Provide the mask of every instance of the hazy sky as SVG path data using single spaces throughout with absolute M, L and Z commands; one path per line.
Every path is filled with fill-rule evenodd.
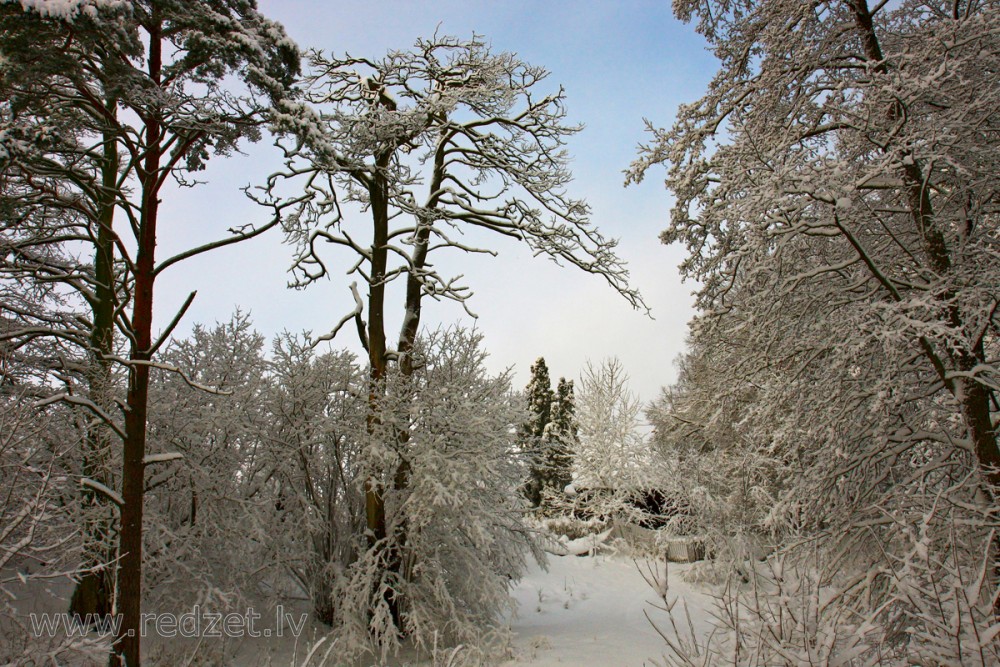
M 641 289 L 655 320 L 637 312 L 599 278 L 537 258 L 512 242 L 499 242 L 500 257 L 464 256 L 456 264 L 476 294 L 469 303 L 491 354 L 490 366 L 496 370 L 514 366 L 516 386 L 526 384 L 528 367 L 537 356 L 545 356 L 553 376 L 577 377 L 586 360 L 618 355 L 631 376 L 633 389 L 647 401 L 674 378 L 674 358 L 682 351 L 694 285 L 681 283 L 676 269 L 684 250 L 659 244 L 657 236 L 666 223 L 671 200 L 663 185 L 663 169 L 654 171 L 645 183 L 624 189 L 622 172 L 635 157 L 637 143 L 646 140 L 643 117 L 662 127 L 671 123 L 678 104 L 699 98 L 715 66 L 692 27 L 672 18 L 669 1 L 453 2 L 412 1 L 347 3 L 298 0 L 259 0 L 262 12 L 281 23 L 301 47 L 371 57 L 411 46 L 416 39 L 437 32 L 466 38 L 474 32 L 485 37 L 496 51 L 513 51 L 526 61 L 550 70 L 547 90 L 565 86 L 570 120 L 587 126 L 569 143 L 575 180 L 569 193 L 587 199 L 593 208 L 593 221 L 606 236 L 620 239 L 620 255 L 629 263 L 633 285 Z M 353 260 L 348 255 L 328 254 L 334 276 L 303 291 L 286 289 L 291 250 L 278 232 L 170 268 L 159 282 L 157 310 L 161 327 L 191 289 L 200 292 L 180 332 L 195 322 L 225 321 L 237 306 L 251 312 L 256 328 L 270 337 L 281 330 L 327 332 L 352 306 L 345 272 Z M 223 235 L 227 227 L 264 220 L 265 213 L 244 199 L 238 188 L 259 182 L 280 162 L 276 150 L 266 144 L 247 147 L 247 155 L 214 160 L 202 177 L 208 184 L 165 198 L 160 256 Z M 425 325 L 472 323 L 457 304 L 431 302 L 425 309 Z M 334 344 L 358 349 L 352 328 L 345 328 Z M 388 333 L 394 340 L 401 317 L 400 307 L 390 314 Z

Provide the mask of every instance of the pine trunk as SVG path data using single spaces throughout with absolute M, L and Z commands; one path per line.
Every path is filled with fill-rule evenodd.
M 128 390 L 126 399 L 125 436 L 123 456 L 122 489 L 123 504 L 120 523 L 117 613 L 121 615 L 121 624 L 114 648 L 113 662 L 118 657 L 128 667 L 139 667 L 141 660 L 142 539 L 143 535 L 144 467 L 150 369 L 148 364 L 152 353 L 153 290 L 155 277 L 155 252 L 159 201 L 158 197 L 161 155 L 161 126 L 154 109 L 145 120 L 146 153 L 140 176 L 142 187 L 142 199 L 133 291 L 132 334 Z M 160 26 L 154 9 L 150 28 L 149 61 L 149 76 L 154 85 L 159 85 L 162 62 Z

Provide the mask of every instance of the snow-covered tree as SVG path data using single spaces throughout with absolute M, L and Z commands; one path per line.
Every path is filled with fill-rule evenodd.
M 521 431 L 524 437 L 537 439 L 541 437 L 550 421 L 554 395 L 551 385 L 549 369 L 543 357 L 539 357 L 531 366 L 529 382 L 525 389 L 525 395 L 529 417 L 522 427 Z
M 380 413 L 382 421 L 372 433 L 365 465 L 395 469 L 405 460 L 409 483 L 385 490 L 390 523 L 386 539 L 401 541 L 387 549 L 378 544 L 368 549 L 336 592 L 348 644 L 367 646 L 382 660 L 398 643 L 390 599 L 395 595 L 406 634 L 424 651 L 441 642 L 466 645 L 463 657 L 471 659 L 503 646 L 489 646 L 501 637 L 502 623 L 513 608 L 510 588 L 523 572 L 528 557 L 542 558 L 531 531 L 525 528 L 521 518 L 527 507 L 517 489 L 522 480 L 516 429 L 525 417 L 519 396 L 511 391 L 509 372 L 494 377 L 487 373 L 481 334 L 453 327 L 420 337 L 414 350 L 415 367 L 410 377 L 395 369 L 388 377 Z M 395 551 L 402 555 L 401 571 L 387 578 L 381 558 Z M 374 455 L 387 461 L 371 460 Z
M 2 4 L 4 159 L 17 162 L 16 178 L 5 181 L 5 208 L 14 201 L 25 216 L 39 221 L 52 210 L 59 224 L 66 225 L 66 215 L 80 215 L 80 232 L 70 239 L 94 244 L 99 261 L 91 283 L 57 265 L 55 276 L 38 273 L 39 278 L 59 280 L 101 303 L 98 311 L 123 334 L 128 352 L 111 357 L 128 370 L 122 423 L 92 400 L 88 406 L 121 440 L 122 457 L 117 610 L 124 618 L 115 650 L 132 667 L 139 665 L 144 464 L 150 367 L 156 354 L 185 308 L 157 340 L 152 329 L 154 284 L 165 270 L 182 259 L 258 234 L 276 223 L 237 230 L 226 238 L 162 260 L 156 257 L 160 202 L 171 177 L 191 185 L 190 174 L 201 169 L 211 153 L 227 154 L 243 139 L 259 139 L 261 126 L 268 118 L 268 106 L 286 95 L 298 67 L 298 52 L 279 26 L 262 17 L 251 0 L 206 0 L 184 3 L 150 0 L 126 3 L 110 1 Z M 66 337 L 66 328 L 45 326 L 46 335 Z M 39 335 L 31 328 L 14 331 L 12 339 Z M 101 340 L 95 350 L 107 361 L 107 341 Z M 103 301 L 89 288 L 95 284 L 103 288 Z
M 543 493 L 561 495 L 572 480 L 572 468 L 579 439 L 579 428 L 577 423 L 573 380 L 559 378 L 552 403 L 549 421 L 543 432 L 541 440 L 542 481 Z
M 649 448 L 638 429 L 641 406 L 638 398 L 629 388 L 629 377 L 618 358 L 604 359 L 597 367 L 588 361 L 581 374 L 576 406 L 579 429 L 579 445 L 575 459 L 574 474 L 575 484 L 582 488 L 619 489 L 642 487 L 649 457 Z
M 566 122 L 563 91 L 541 92 L 547 72 L 508 53 L 494 53 L 482 38 L 435 37 L 418 40 L 411 51 L 394 51 L 380 59 L 310 54 L 311 71 L 305 79 L 307 104 L 285 104 L 276 121 L 288 133 L 286 170 L 270 179 L 258 201 L 274 208 L 297 251 L 294 269 L 300 285 L 308 283 L 328 273 L 322 250 L 332 244 L 353 254 L 351 273 L 360 277 L 367 289 L 366 297 L 352 284 L 355 308 L 342 318 L 329 337 L 353 320 L 368 357 L 372 400 L 370 425 L 377 426 L 385 376 L 394 362 L 405 376 L 414 372 L 411 354 L 421 322 L 421 305 L 425 296 L 466 304 L 471 293 L 458 276 L 442 275 L 432 258 L 448 252 L 494 255 L 497 235 L 524 243 L 535 253 L 599 276 L 637 308 L 643 306 L 638 293 L 627 285 L 628 272 L 614 251 L 617 242 L 604 237 L 590 224 L 588 204 L 566 193 L 571 176 L 564 144 L 579 128 Z M 387 539 L 386 487 L 407 485 L 408 472 L 403 470 L 373 470 L 366 493 L 369 546 L 399 542 Z M 402 283 L 404 306 L 394 347 L 387 333 L 393 324 L 386 306 L 387 292 L 394 283 Z M 387 577 L 396 578 L 401 562 L 399 554 L 385 554 Z M 290 200 L 282 194 L 295 185 L 304 192 Z
M 0 21 L 3 25 L 0 51 L 11 54 L 0 73 L 0 122 L 3 138 L 0 154 L 0 205 L 4 213 L 0 228 L 0 300 L 16 325 L 3 332 L 17 355 L 41 338 L 57 338 L 63 356 L 62 371 L 78 375 L 76 393 L 109 414 L 113 411 L 115 392 L 111 356 L 114 352 L 114 310 L 122 303 L 112 276 L 116 252 L 112 228 L 116 199 L 113 191 L 120 172 L 119 156 L 107 119 L 89 112 L 85 105 L 55 102 L 53 96 L 70 94 L 42 72 L 60 71 L 82 83 L 88 78 L 82 65 L 64 44 L 65 34 L 7 2 L 0 9 Z M 113 503 L 89 487 L 81 487 L 81 503 L 90 513 L 82 519 L 86 571 L 71 599 L 70 612 L 79 614 L 111 612 L 112 571 L 105 566 L 114 559 L 109 537 L 116 517 Z M 114 432 L 98 418 L 92 420 L 78 456 L 84 476 L 113 489 L 120 462 L 113 446 Z M 78 40 L 90 41 L 92 26 L 78 26 Z M 92 262 L 77 257 L 81 243 L 89 252 Z M 53 362 L 38 358 L 39 370 L 52 370 Z
M 179 370 L 154 372 L 150 397 L 159 408 L 151 414 L 149 433 L 150 459 L 159 459 L 147 484 L 146 560 L 151 570 L 145 577 L 148 598 L 161 608 L 184 608 L 196 603 L 203 609 L 225 611 L 254 605 L 292 590 L 311 597 L 314 618 L 331 625 L 338 621 L 336 593 L 363 542 L 358 532 L 364 521 L 359 454 L 365 427 L 367 384 L 354 356 L 347 352 L 318 353 L 308 336 L 279 335 L 274 341 L 270 355 L 265 359 L 263 338 L 253 330 L 249 318 L 238 311 L 229 322 L 208 328 L 196 324 L 190 338 L 170 342 L 159 363 Z M 213 390 L 191 391 L 190 381 Z M 233 563 L 232 553 L 240 553 L 239 563 Z
M 280 551 L 294 554 L 287 566 L 294 580 L 312 599 L 314 617 L 332 626 L 349 613 L 335 595 L 349 577 L 349 569 L 363 549 L 364 501 L 362 485 L 361 449 L 366 437 L 367 387 L 364 374 L 353 355 L 344 351 L 319 354 L 309 340 L 285 334 L 274 341 L 270 371 L 271 387 L 266 396 L 267 426 L 263 429 L 259 462 L 269 487 L 267 495 L 279 508 L 279 522 L 285 529 L 267 540 L 282 545 Z
M 683 241 L 691 251 L 682 272 L 700 283 L 694 341 L 717 370 L 709 400 L 741 403 L 743 414 L 734 426 L 743 445 L 794 471 L 767 521 L 821 540 L 831 549 L 838 573 L 880 571 L 837 600 L 870 626 L 864 642 L 871 655 L 910 652 L 936 664 L 986 664 L 997 651 L 992 635 L 996 572 L 963 601 L 945 600 L 929 581 L 976 581 L 996 558 L 996 487 L 1000 474 L 996 429 L 997 347 L 996 249 L 1000 88 L 995 74 L 1000 64 L 1000 7 L 994 2 L 883 2 L 871 7 L 865 0 L 810 3 L 776 0 L 761 2 L 677 2 L 677 16 L 694 19 L 720 61 L 720 69 L 702 100 L 682 107 L 672 130 L 656 130 L 629 177 L 641 178 L 654 163 L 670 163 L 667 185 L 678 197 L 664 241 Z M 949 632 L 928 608 L 965 604 L 964 619 L 984 640 L 963 659 L 966 638 Z M 845 647 L 857 634 L 850 625 L 816 630 L 834 645 Z
M 796 467 L 771 454 L 766 447 L 767 441 L 748 440 L 753 432 L 742 427 L 756 395 L 752 387 L 744 387 L 742 392 L 731 391 L 728 369 L 736 361 L 731 357 L 722 357 L 716 347 L 706 351 L 691 337 L 688 351 L 678 359 L 678 380 L 647 407 L 645 416 L 653 429 L 651 444 L 657 464 L 656 488 L 666 493 L 679 511 L 668 519 L 667 529 L 676 533 L 697 535 L 704 540 L 716 559 L 725 563 L 740 562 L 776 540 L 769 519 L 784 482 L 800 472 Z M 742 354 L 737 345 L 730 348 L 735 355 Z
M 230 608 L 258 581 L 276 570 L 266 551 L 266 526 L 273 517 L 273 505 L 266 493 L 256 492 L 269 470 L 261 461 L 265 454 L 261 436 L 270 420 L 264 409 L 268 381 L 263 337 L 254 331 L 247 316 L 238 312 L 228 321 L 209 328 L 197 324 L 188 338 L 170 342 L 163 352 L 159 362 L 178 371 L 154 370 L 150 391 L 151 402 L 158 407 L 150 415 L 148 435 L 146 510 L 144 544 L 149 571 L 144 577 L 146 599 L 161 608 L 182 608 L 197 603 L 203 607 Z M 212 390 L 193 390 L 190 381 Z M 240 563 L 232 563 L 232 553 L 240 553 Z
M 684 240 L 692 251 L 683 271 L 705 282 L 698 304 L 706 312 L 758 318 L 763 327 L 802 315 L 809 304 L 825 326 L 864 341 L 879 341 L 894 357 L 911 355 L 915 370 L 926 368 L 922 384 L 950 396 L 968 443 L 988 479 L 1000 460 L 989 407 L 993 368 L 987 349 L 994 331 L 992 231 L 997 219 L 991 196 L 997 187 L 992 157 L 998 92 L 990 74 L 996 51 L 990 28 L 996 19 L 993 3 L 877 5 L 855 0 L 810 6 L 778 1 L 740 7 L 726 3 L 710 11 L 695 2 L 678 4 L 680 17 L 699 16 L 699 30 L 709 38 L 723 65 L 706 98 L 683 108 L 673 131 L 659 131 L 632 170 L 636 179 L 653 163 L 671 161 L 668 184 L 679 196 L 665 241 Z M 777 351 L 788 359 L 797 354 L 801 365 L 826 362 L 807 338 L 797 349 Z M 787 327 L 774 327 L 770 338 L 788 340 Z M 714 134 L 726 126 L 732 137 L 716 143 Z
M 531 367 L 531 378 L 525 389 L 525 395 L 529 418 L 519 427 L 519 440 L 527 465 L 527 479 L 522 489 L 533 508 L 549 504 L 546 499 L 558 498 L 572 479 L 572 461 L 578 434 L 574 405 L 573 382 L 560 377 L 556 391 L 552 390 L 548 367 L 543 357 L 539 357 Z
M 0 500 L 0 608 L 0 661 L 11 664 L 26 664 L 43 659 L 62 664 L 84 662 L 90 652 L 84 639 L 74 637 L 48 638 L 34 635 L 18 602 L 25 597 L 25 582 L 38 573 L 48 577 L 80 576 L 81 553 L 74 543 L 75 521 L 88 515 L 77 506 L 65 507 L 66 501 L 78 494 L 79 480 L 75 450 L 79 448 L 84 425 L 66 404 L 34 405 L 42 391 L 21 374 L 16 375 L 16 382 L 0 368 L 0 485 L 4 490 Z
M 542 439 L 550 422 L 553 398 L 553 394 L 548 367 L 543 357 L 539 357 L 531 366 L 529 382 L 525 389 L 525 397 L 527 405 L 528 418 L 519 428 L 519 438 L 528 463 L 527 478 L 523 490 L 532 507 L 538 507 L 542 499 L 543 478 Z

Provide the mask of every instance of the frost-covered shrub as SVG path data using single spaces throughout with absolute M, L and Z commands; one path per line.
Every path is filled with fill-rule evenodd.
M 696 536 L 704 542 L 711 557 L 728 562 L 760 556 L 779 539 L 780 530 L 770 522 L 777 500 L 790 473 L 781 461 L 764 450 L 749 445 L 746 435 L 728 424 L 724 429 L 714 422 L 737 418 L 733 412 L 718 408 L 693 438 L 689 421 L 704 418 L 705 404 L 701 402 L 696 381 L 665 393 L 649 407 L 646 415 L 654 426 L 653 442 L 659 464 L 658 484 L 677 510 L 664 517 L 663 532 L 675 536 Z M 690 382 L 687 377 L 682 370 L 682 381 Z
M 502 641 L 501 619 L 513 606 L 509 588 L 522 574 L 528 556 L 542 557 L 531 531 L 521 522 L 527 504 L 518 492 L 522 469 L 516 457 L 516 426 L 525 419 L 517 398 L 511 391 L 509 373 L 490 377 L 485 368 L 480 334 L 457 329 L 435 332 L 420 341 L 414 373 L 409 377 L 394 371 L 388 377 L 378 425 L 373 425 L 363 464 L 368 471 L 396 471 L 385 480 L 388 545 L 372 545 L 352 564 L 334 595 L 344 605 L 340 621 L 349 645 L 365 648 L 382 659 L 399 645 L 389 600 L 398 601 L 402 630 L 420 650 L 430 651 L 432 646 L 460 644 L 476 648 L 460 654 L 464 661 Z M 399 559 L 398 565 L 377 562 L 380 557 Z
M 357 457 L 364 428 L 367 396 L 365 379 L 352 354 L 345 352 L 318 353 L 307 339 L 286 334 L 275 339 L 269 359 L 263 355 L 263 338 L 253 331 L 247 317 L 237 314 L 230 322 L 208 329 L 196 325 L 192 338 L 173 343 L 162 357 L 185 374 L 165 373 L 156 377 L 152 392 L 158 408 L 151 416 L 150 452 L 163 455 L 177 454 L 183 457 L 155 465 L 147 505 L 147 585 L 152 598 L 167 609 L 193 606 L 227 612 L 264 597 L 289 593 L 311 597 L 315 618 L 330 625 L 334 620 L 334 583 L 357 557 L 362 509 Z M 191 389 L 187 381 L 195 381 L 213 391 Z M 233 552 L 240 553 L 239 563 L 233 563 Z
M 366 433 L 367 381 L 354 356 L 346 352 L 315 353 L 309 342 L 286 336 L 275 342 L 271 370 L 276 381 L 268 393 L 268 412 L 271 416 L 266 438 L 274 472 L 271 491 L 282 525 L 287 526 L 278 539 L 271 539 L 275 553 L 295 553 L 285 565 L 298 586 L 311 596 L 315 617 L 327 624 L 334 623 L 338 602 L 333 591 L 346 568 L 357 559 L 363 520 L 363 491 L 361 487 L 360 449 Z
M 815 537 L 787 547 L 765 561 L 730 569 L 725 588 L 718 594 L 715 614 L 721 628 L 709 637 L 685 632 L 681 609 L 672 609 L 670 595 L 652 620 L 667 641 L 666 665 L 822 665 L 881 666 L 928 665 L 956 667 L 1000 665 L 1000 625 L 994 605 L 1000 594 L 996 571 L 996 540 L 1000 527 L 997 507 L 986 509 L 974 501 L 980 490 L 963 479 L 953 485 L 939 484 L 932 488 L 915 488 L 892 499 L 894 510 L 873 512 L 873 517 L 831 532 L 824 541 Z
M 156 371 L 152 377 L 151 400 L 156 409 L 150 411 L 147 446 L 148 455 L 162 460 L 148 463 L 144 542 L 144 585 L 149 604 L 172 611 L 198 604 L 204 609 L 223 612 L 239 608 L 247 591 L 252 588 L 250 572 L 263 572 L 265 542 L 261 538 L 262 514 L 271 510 L 262 495 L 249 493 L 257 477 L 254 462 L 260 455 L 266 364 L 263 354 L 264 338 L 252 330 L 249 318 L 238 313 L 227 323 L 210 328 L 196 325 L 190 338 L 172 341 L 161 357 L 162 363 L 178 368 L 178 372 Z M 234 566 L 232 558 L 238 548 L 240 563 Z
M 84 558 L 78 537 L 81 518 L 89 515 L 80 501 L 80 475 L 74 464 L 82 433 L 73 410 L 62 404 L 36 405 L 37 398 L 51 391 L 49 387 L 33 385 L 20 378 L 15 382 L 0 363 L 0 490 L 0 584 L 0 664 L 29 665 L 46 663 L 91 665 L 106 664 L 106 644 L 91 639 L 62 635 L 47 637 L 34 633 L 27 614 L 43 598 L 47 604 L 56 598 L 47 592 L 52 583 L 83 575 Z
M 570 514 L 562 514 L 554 516 L 537 519 L 529 523 L 532 527 L 556 538 L 564 537 L 568 540 L 575 540 L 604 531 L 607 527 L 607 521 L 599 518 L 590 518 L 586 519 L 577 517 Z
M 850 664 L 859 647 L 865 651 L 865 627 L 860 627 L 850 609 L 836 602 L 846 592 L 832 582 L 824 581 L 817 568 L 823 565 L 817 560 L 804 563 L 781 556 L 758 566 L 750 566 L 742 578 L 730 576 L 723 590 L 717 597 L 713 614 L 717 620 L 717 630 L 707 635 L 698 635 L 690 628 L 684 607 L 676 606 L 667 586 L 662 586 L 660 612 L 651 616 L 651 621 L 666 641 L 669 651 L 662 663 L 671 667 L 721 664 L 757 667 Z M 667 583 L 665 575 L 656 582 Z M 842 664 L 832 661 L 843 658 Z
M 476 660 L 503 644 L 502 617 L 511 610 L 510 586 L 520 575 L 530 554 L 541 557 L 532 532 L 523 525 L 524 500 L 516 491 L 522 480 L 514 430 L 523 418 L 506 374 L 493 378 L 485 372 L 479 335 L 451 329 L 422 339 L 411 376 L 393 368 L 386 379 L 377 419 L 372 419 L 368 379 L 348 352 L 318 354 L 308 340 L 286 335 L 277 340 L 269 360 L 245 317 L 209 330 L 198 327 L 192 339 L 175 343 L 163 358 L 185 372 L 160 375 L 153 389 L 159 408 L 151 423 L 150 452 L 161 455 L 147 500 L 147 585 L 156 606 L 224 611 L 261 598 L 291 592 L 310 595 L 315 618 L 332 626 L 344 655 L 371 654 L 383 660 L 406 636 L 421 650 L 462 644 L 461 660 Z M 377 475 L 385 492 L 388 539 L 376 544 L 363 532 L 365 486 Z M 188 381 L 216 389 L 192 391 Z M 232 563 L 234 548 L 242 555 L 239 564 Z

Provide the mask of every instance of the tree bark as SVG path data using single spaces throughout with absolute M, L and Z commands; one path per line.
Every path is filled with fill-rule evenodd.
M 369 374 L 369 413 L 367 419 L 369 434 L 375 434 L 381 422 L 387 365 L 384 304 L 388 251 L 388 184 L 383 171 L 388 165 L 392 153 L 384 152 L 377 157 L 375 170 L 368 185 L 374 230 L 371 251 L 371 277 L 369 288 L 368 332 Z M 368 544 L 381 564 L 384 573 L 391 575 L 399 570 L 393 566 L 392 550 L 388 544 L 384 484 L 378 473 L 373 471 L 365 482 L 365 507 Z M 389 608 L 393 622 L 398 631 L 402 629 L 398 596 L 391 586 L 384 590 L 383 599 Z
M 123 505 L 121 512 L 119 547 L 120 559 L 117 610 L 122 619 L 112 659 L 120 658 L 127 667 L 139 667 L 141 658 L 142 535 L 143 524 L 144 468 L 150 368 L 147 363 L 151 358 L 152 346 L 153 291 L 155 276 L 155 251 L 158 215 L 161 150 L 161 127 L 157 113 L 154 109 L 144 120 L 146 151 L 139 175 L 142 188 L 140 221 L 133 290 L 132 333 L 130 360 L 129 381 L 126 403 L 122 490 Z M 152 82 L 159 86 L 162 63 L 161 27 L 154 4 L 149 33 L 149 75 Z

